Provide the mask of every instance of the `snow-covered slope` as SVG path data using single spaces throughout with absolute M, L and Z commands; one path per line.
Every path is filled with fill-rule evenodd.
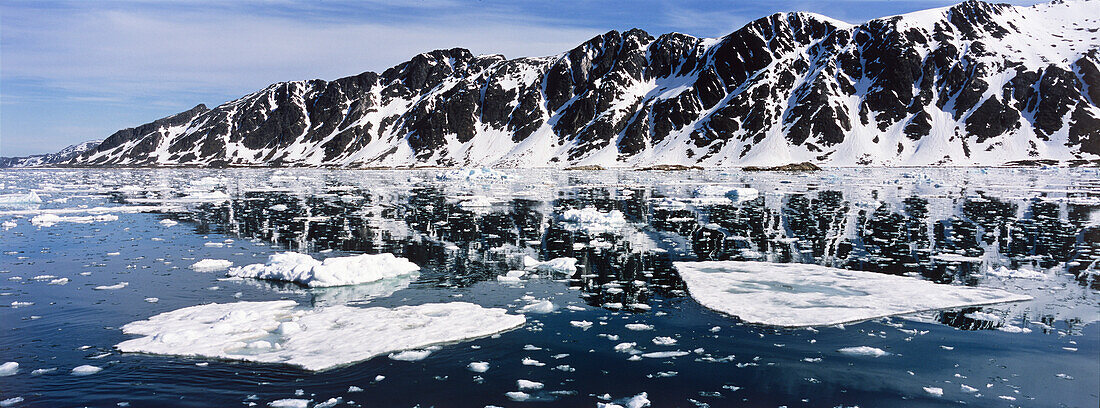
M 950 7 L 873 20 L 857 26 L 810 13 L 779 13 L 754 21 L 725 37 L 708 39 L 674 33 L 653 37 L 640 30 L 610 31 L 564 53 L 548 57 L 508 59 L 498 55 L 475 56 L 465 49 L 434 50 L 378 74 L 370 72 L 329 82 L 318 80 L 279 83 L 209 110 L 204 106 L 136 128 L 123 130 L 69 163 L 79 165 L 254 165 L 366 167 L 420 165 L 525 167 L 597 164 L 614 167 L 665 164 L 717 166 L 769 165 L 806 161 L 829 165 L 992 165 L 1018 160 L 1098 160 L 1100 151 L 1100 1 L 1071 1 L 1020 7 L 972 1 Z
M 51 154 L 34 155 L 21 157 L 0 157 L 0 168 L 15 167 L 35 167 L 55 164 L 67 161 L 75 157 L 81 153 L 95 147 L 100 144 L 103 140 L 93 140 L 71 145 L 55 153 Z

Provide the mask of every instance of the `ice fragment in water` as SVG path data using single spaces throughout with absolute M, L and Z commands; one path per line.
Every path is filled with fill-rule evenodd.
M 489 362 L 472 362 L 467 365 L 468 370 L 479 373 L 483 373 L 489 370 L 490 366 Z
M 400 258 L 388 253 L 378 254 L 366 254 L 344 257 L 329 258 L 319 262 L 307 254 L 287 252 L 270 255 L 266 264 L 253 264 L 230 269 L 227 275 L 233 277 L 240 277 L 286 281 L 312 287 L 326 287 L 357 284 L 377 281 L 382 279 L 416 273 L 420 267 L 404 258 Z
M 113 285 L 103 285 L 94 287 L 93 289 L 98 290 L 117 290 L 122 289 L 128 286 L 128 282 L 120 282 L 120 283 Z
M 517 388 L 521 390 L 535 390 L 542 389 L 545 385 L 542 383 L 523 379 L 519 379 L 517 382 Z
M 847 355 L 854 356 L 880 357 L 891 354 L 881 349 L 867 346 L 858 346 L 854 347 L 850 347 L 838 349 L 837 352 Z
M 233 262 L 227 260 L 217 259 L 203 259 L 191 265 L 191 268 L 197 272 L 211 272 L 226 269 L 232 266 Z
M 87 365 L 82 365 L 76 367 L 72 369 L 71 374 L 75 376 L 85 376 L 95 374 L 101 371 L 103 369 L 97 366 Z
M 746 322 L 787 327 L 799 327 L 833 325 L 921 311 L 1029 300 L 1030 296 L 1018 295 L 997 289 L 938 284 L 920 279 L 869 272 L 847 270 L 810 264 L 785 264 L 761 262 L 721 261 L 675 262 L 675 266 L 687 286 L 690 295 L 705 307 L 737 317 Z
M 929 394 L 937 396 L 942 396 L 943 394 L 943 389 L 938 387 L 923 387 L 923 390 Z
M 307 408 L 312 400 L 302 399 L 291 399 L 281 399 L 269 402 L 267 406 L 274 408 Z
M 526 322 L 524 316 L 508 314 L 505 309 L 487 308 L 466 302 L 437 303 L 414 306 L 358 308 L 340 305 L 300 310 L 294 301 L 215 303 L 183 308 L 124 325 L 122 332 L 144 336 L 116 344 L 119 351 L 171 355 L 207 357 L 294 365 L 310 370 L 324 370 L 392 353 L 399 355 L 404 350 L 489 336 L 521 326 Z M 273 346 L 269 349 L 246 349 L 247 345 L 261 338 Z M 409 356 L 431 352 L 425 349 L 420 352 L 407 352 Z M 293 322 L 298 327 L 283 326 L 283 322 Z
M 19 370 L 19 363 L 15 362 L 4 362 L 0 367 L 0 376 L 10 376 L 16 374 Z

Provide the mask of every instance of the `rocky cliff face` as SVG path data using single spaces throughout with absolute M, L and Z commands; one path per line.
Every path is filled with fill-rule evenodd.
M 403 166 L 410 165 L 522 167 L 597 164 L 610 167 L 667 164 L 717 166 L 768 165 L 807 161 L 828 165 L 947 165 L 1000 164 L 1015 160 L 1097 160 L 1100 156 L 1100 1 L 1059 2 L 1023 8 L 972 1 L 951 7 L 873 20 L 857 26 L 809 13 L 779 13 L 754 21 L 725 37 L 707 39 L 676 33 L 653 36 L 641 30 L 610 31 L 557 56 L 508 60 L 499 55 L 475 56 L 463 48 L 423 53 L 380 74 L 369 72 L 333 81 L 314 80 L 279 83 L 210 110 L 203 106 L 135 128 L 123 130 L 69 162 L 78 165 L 154 165 Z

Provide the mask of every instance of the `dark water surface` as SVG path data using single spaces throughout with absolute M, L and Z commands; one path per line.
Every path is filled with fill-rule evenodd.
M 13 221 L 0 232 L 0 362 L 19 362 L 17 374 L 0 377 L 0 400 L 23 398 L 13 406 L 244 406 L 291 398 L 369 407 L 596 406 L 646 392 L 654 407 L 733 406 L 1098 406 L 1100 402 L 1100 281 L 1100 172 L 1093 169 L 836 169 L 813 174 L 718 172 L 577 172 L 521 171 L 471 178 L 439 171 L 264 170 L 25 170 L 0 172 L 0 194 L 36 192 L 45 202 L 0 206 L 0 221 Z M 550 314 L 528 314 L 526 326 L 494 337 L 448 345 L 419 361 L 398 361 L 383 357 L 319 373 L 278 365 L 119 353 L 112 346 L 129 338 L 118 327 L 160 313 L 205 303 L 291 299 L 306 307 L 336 304 L 383 306 L 462 301 L 517 311 L 531 299 L 550 299 L 558 309 Z M 794 330 L 742 324 L 737 319 L 704 309 L 688 295 L 671 262 L 683 260 L 759 260 L 819 264 L 842 268 L 914 276 L 948 285 L 988 286 L 1035 297 L 1034 301 L 880 319 L 844 326 Z M 318 258 L 389 251 L 423 267 L 418 279 L 319 290 L 256 280 L 225 280 L 225 272 L 196 272 L 188 267 L 199 259 L 226 259 L 238 265 L 262 262 L 273 252 L 300 251 Z M 508 283 L 496 278 L 521 267 L 523 258 L 577 257 L 580 270 Z M 565 210 L 587 208 L 621 212 L 628 224 L 607 228 L 571 224 L 560 219 Z M 96 206 L 119 219 L 34 226 L 32 217 L 64 209 L 62 216 L 85 216 Z M 686 356 L 632 360 L 613 346 L 632 341 L 641 352 L 686 351 Z M 523 403 L 508 398 L 518 378 L 546 384 Z M 871 346 L 891 353 L 878 358 L 837 353 L 838 348 Z M 759 197 L 747 200 L 720 192 L 747 187 L 758 189 Z M 82 364 L 104 369 L 94 375 L 74 376 L 69 372 Z M 474 373 L 465 367 L 476 360 L 491 363 L 488 372 Z M 655 345 L 658 336 L 675 338 L 675 345 Z M 653 330 L 627 330 L 629 323 L 649 324 Z M 588 330 L 573 326 L 573 320 L 594 322 Z M 125 281 L 121 289 L 95 290 Z M 546 365 L 523 365 L 525 357 Z

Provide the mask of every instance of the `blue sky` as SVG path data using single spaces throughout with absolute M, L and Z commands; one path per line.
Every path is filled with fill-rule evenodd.
M 329 80 L 366 71 L 381 71 L 420 52 L 441 48 L 464 47 L 476 54 L 503 54 L 508 57 L 549 55 L 564 51 L 601 32 L 639 27 L 655 35 L 675 31 L 703 37 L 720 37 L 759 17 L 782 11 L 811 11 L 856 24 L 879 17 L 954 4 L 950 1 L 929 0 L 915 1 L 858 0 L 826 1 L 678 1 L 656 0 L 620 1 L 580 0 L 548 1 L 371 0 L 363 1 L 183 1 L 161 0 L 102 1 L 32 1 L 6 0 L 0 3 L 0 156 L 12 156 L 51 152 L 84 140 L 104 138 L 119 129 L 139 125 L 204 103 L 212 107 L 279 81 L 320 78 Z

